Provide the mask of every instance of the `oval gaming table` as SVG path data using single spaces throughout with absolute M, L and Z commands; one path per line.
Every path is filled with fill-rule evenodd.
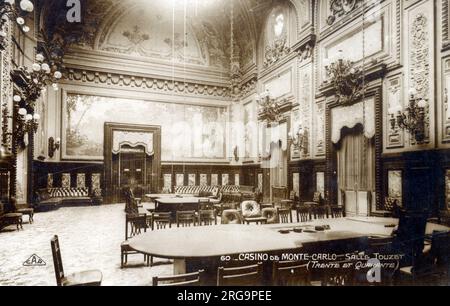
M 222 256 L 231 256 L 241 254 L 250 254 L 263 253 L 270 254 L 299 253 L 316 248 L 319 252 L 333 252 L 340 253 L 351 252 L 365 247 L 369 236 L 389 236 L 399 220 L 390 218 L 342 218 L 334 219 L 315 220 L 311 222 L 303 223 L 258 225 L 222 225 L 202 227 L 176 228 L 148 232 L 130 239 L 130 247 L 138 252 L 160 258 L 174 259 L 174 274 L 182 274 L 196 271 L 200 269 L 205 269 L 208 285 L 215 285 L 217 268 L 223 264 Z M 311 229 L 318 225 L 329 225 L 331 230 L 296 233 L 292 231 L 287 234 L 281 234 L 279 230 L 296 228 Z M 449 230 L 447 227 L 428 223 L 426 231 L 429 235 L 435 230 Z

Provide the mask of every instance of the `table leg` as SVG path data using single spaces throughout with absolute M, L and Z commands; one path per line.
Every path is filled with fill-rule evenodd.
M 173 263 L 174 269 L 174 275 L 185 274 L 186 272 L 186 260 L 184 259 L 174 259 Z

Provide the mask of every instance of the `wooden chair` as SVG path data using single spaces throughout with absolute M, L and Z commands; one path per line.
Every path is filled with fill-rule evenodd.
M 121 268 L 124 268 L 127 263 L 128 259 L 128 255 L 137 254 L 142 254 L 131 249 L 129 243 L 129 239 L 133 237 L 142 233 L 142 231 L 146 232 L 148 226 L 147 224 L 147 220 L 146 216 L 142 216 L 129 214 L 126 214 L 125 233 L 125 241 L 121 245 Z M 148 266 L 149 264 L 149 256 L 144 254 L 144 260 Z
M 174 276 L 167 276 L 153 277 L 153 286 L 197 286 L 202 285 L 204 276 L 204 270 L 200 270 L 200 271 L 192 273 L 176 275 Z
M 19 207 L 15 198 L 13 196 L 11 199 L 11 203 L 14 209 L 14 212 L 17 213 L 24 215 L 27 215 L 29 220 L 29 222 L 31 225 L 34 221 L 33 216 L 34 218 L 34 209 L 29 207 L 19 208 Z
M 345 260 L 343 255 L 340 259 L 329 263 L 332 264 L 336 264 L 336 266 L 332 268 L 326 269 L 321 269 L 323 270 L 318 272 L 322 274 L 321 286 L 351 286 L 355 284 L 356 280 L 356 272 L 355 265 L 356 261 L 349 260 Z
M 217 282 L 217 286 L 255 286 L 262 285 L 263 279 L 263 274 L 262 263 L 257 263 L 259 264 L 254 265 L 239 267 L 233 267 L 229 268 L 219 267 L 218 270 Z
M 62 262 L 61 253 L 58 236 L 56 234 L 51 240 L 51 245 L 55 271 L 56 281 L 58 286 L 100 286 L 102 281 L 102 275 L 101 271 L 97 270 L 84 271 L 75 273 L 65 276 Z
M 162 230 L 168 228 L 166 227 L 171 228 L 172 224 L 172 216 L 170 212 L 154 212 L 152 213 L 151 222 L 151 227 L 152 231 L 155 230 Z M 150 266 L 152 267 L 154 264 L 154 260 L 153 256 L 149 256 L 150 260 Z M 166 263 L 171 263 L 169 262 L 163 262 Z
M 272 201 L 273 207 L 277 207 L 286 208 L 282 206 L 282 201 L 285 200 L 283 201 L 289 200 L 290 202 L 289 195 L 289 191 L 287 187 L 285 186 L 272 186 Z
M 415 261 L 413 265 L 400 268 L 396 281 L 397 280 L 403 285 L 407 285 L 416 284 L 416 280 L 420 284 L 428 280 L 435 280 L 438 282 L 444 279 L 448 279 L 450 272 L 450 232 L 446 231 L 444 232 L 434 231 L 431 238 L 431 248 Z
M 1 229 L 6 226 L 10 225 L 15 224 L 17 228 L 17 230 L 23 229 L 22 222 L 23 224 L 23 218 L 22 220 L 23 214 L 21 213 L 5 213 L 4 210 L 4 204 L 0 202 L 0 229 Z
M 298 206 L 296 210 L 297 216 L 297 222 L 307 222 L 311 220 L 311 215 L 310 208 L 306 206 L 302 205 L 300 206 Z
M 291 223 L 293 222 L 292 218 L 292 214 L 290 209 L 278 208 L 277 207 L 278 218 L 279 216 L 280 223 Z
M 171 212 L 155 212 L 153 213 L 152 214 L 152 224 L 151 226 L 152 230 L 157 230 L 164 229 L 168 227 L 171 228 L 172 222 Z
M 332 206 L 330 210 L 331 210 L 331 216 L 334 218 L 343 218 L 344 214 L 343 216 L 343 208 L 338 206 Z
M 177 211 L 176 215 L 176 219 L 177 227 L 186 227 L 195 226 L 197 221 L 197 217 L 195 211 Z
M 285 261 L 276 261 L 273 263 L 272 280 L 272 286 L 305 286 L 310 285 L 310 274 L 308 270 L 308 263 L 303 262 Z
M 210 201 L 209 199 L 201 199 L 199 200 L 198 209 L 198 225 L 201 226 L 202 224 L 207 225 L 213 225 L 213 224 L 217 225 L 217 214 L 216 210 L 214 206 Z

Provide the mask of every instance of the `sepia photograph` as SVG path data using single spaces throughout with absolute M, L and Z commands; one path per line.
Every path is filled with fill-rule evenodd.
M 275 301 L 278 287 L 345 287 L 450 286 L 450 0 L 0 0 L 0 287 L 37 286 L 127 286 L 172 287 L 164 294 L 170 301 L 207 303 L 240 301 L 263 302 Z

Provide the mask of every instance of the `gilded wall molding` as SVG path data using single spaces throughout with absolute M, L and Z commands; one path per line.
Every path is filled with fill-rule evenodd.
M 91 83 L 108 85 L 109 86 L 132 87 L 159 93 L 165 93 L 169 92 L 184 95 L 205 96 L 209 96 L 217 98 L 227 99 L 231 98 L 229 87 L 221 86 L 216 86 L 191 82 L 176 81 L 165 79 L 149 78 L 138 76 L 99 71 L 86 70 L 74 68 L 69 68 L 66 76 L 66 80 L 74 82 Z

